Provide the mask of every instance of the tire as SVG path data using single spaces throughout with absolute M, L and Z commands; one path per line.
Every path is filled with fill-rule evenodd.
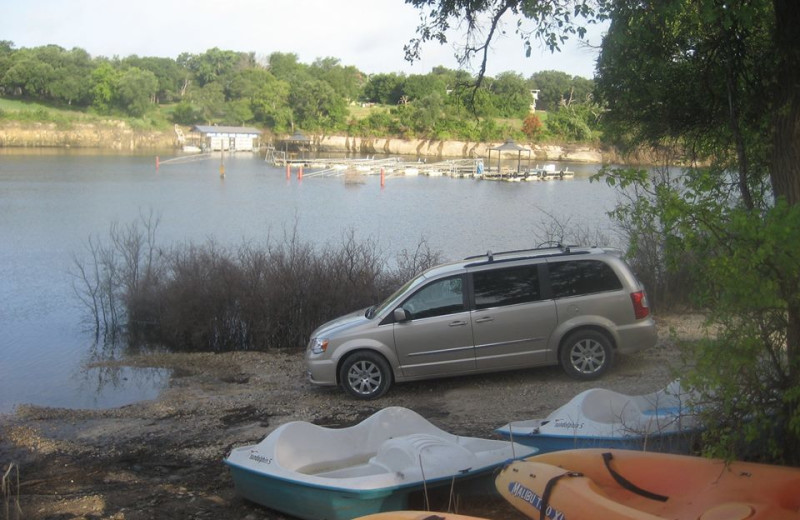
M 564 371 L 573 378 L 581 380 L 593 380 L 602 376 L 613 365 L 614 352 L 609 340 L 604 334 L 591 330 L 585 330 L 572 333 L 564 341 L 559 353 L 560 363 Z
M 369 351 L 362 351 L 352 354 L 344 360 L 339 371 L 339 380 L 341 385 L 346 392 L 357 399 L 369 400 L 379 398 L 387 392 L 392 383 L 392 373 L 388 362 L 379 354 Z

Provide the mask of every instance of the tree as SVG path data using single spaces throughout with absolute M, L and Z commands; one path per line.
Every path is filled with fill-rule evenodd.
M 32 56 L 27 53 L 23 53 L 15 57 L 13 65 L 9 67 L 2 79 L 2 83 L 5 90 L 11 92 L 18 92 L 24 96 L 37 97 L 46 95 L 48 91 L 47 89 L 55 74 L 52 66 L 37 60 Z
M 187 94 L 188 100 L 200 107 L 205 122 L 209 124 L 216 121 L 223 116 L 223 110 L 225 101 L 225 97 L 223 85 L 218 82 L 211 82 L 198 89 L 191 89 Z
M 573 82 L 571 77 L 566 73 L 559 71 L 548 70 L 535 73 L 529 78 L 533 89 L 539 90 L 537 102 L 537 109 L 548 111 L 553 111 L 557 110 L 563 101 L 570 98 L 573 87 Z
M 661 221 L 666 231 L 661 246 L 673 268 L 692 259 L 694 295 L 719 331 L 717 340 L 704 342 L 694 351 L 697 368 L 691 379 L 715 405 L 708 408 L 714 417 L 706 437 L 714 454 L 736 455 L 741 440 L 760 443 L 763 459 L 800 463 L 800 252 L 795 244 L 800 243 L 800 166 L 797 162 L 800 146 L 800 48 L 785 23 L 798 21 L 798 8 L 783 0 L 718 2 L 703 0 L 692 2 L 669 1 L 643 7 L 639 2 L 615 1 L 610 12 L 611 23 L 598 64 L 597 91 L 605 107 L 609 133 L 623 148 L 671 146 L 684 149 L 690 160 L 708 162 L 710 167 L 689 169 L 680 179 L 655 185 L 651 179 L 631 172 L 613 174 L 607 180 L 633 187 L 651 186 L 649 203 L 631 210 L 618 210 L 640 228 Z
M 409 101 L 418 100 L 431 95 L 445 96 L 446 90 L 446 83 L 441 77 L 431 74 L 420 75 L 414 74 L 406 77 L 401 86 L 402 95 L 406 95 Z
M 123 68 L 135 67 L 139 69 L 152 72 L 158 80 L 158 86 L 156 94 L 156 103 L 168 103 L 180 99 L 181 93 L 186 75 L 185 70 L 179 65 L 177 61 L 168 58 L 152 57 L 140 57 L 133 55 L 121 61 L 120 66 Z
M 69 105 L 75 104 L 80 105 L 88 104 L 91 98 L 90 87 L 86 79 L 91 73 L 94 66 L 88 53 L 84 49 L 74 48 L 72 50 L 63 52 L 61 58 L 59 66 L 54 69 L 54 78 L 49 89 L 52 97 Z
M 375 74 L 370 76 L 363 89 L 363 97 L 368 101 L 384 104 L 396 105 L 403 94 L 402 89 L 403 78 L 394 73 L 388 74 Z
M 520 74 L 508 71 L 499 74 L 492 84 L 490 88 L 495 98 L 494 104 L 497 108 L 499 113 L 502 117 L 525 117 L 529 112 L 532 101 L 532 97 L 529 89 L 524 79 Z
M 158 80 L 152 72 L 132 67 L 121 74 L 118 85 L 119 97 L 122 107 L 130 116 L 139 117 L 143 116 L 154 103 L 155 99 L 155 95 L 158 87 Z
M 208 83 L 230 76 L 235 71 L 255 65 L 255 58 L 253 54 L 224 50 L 215 47 L 199 55 L 182 54 L 178 59 L 178 63 L 192 72 L 199 85 L 203 86 Z
M 365 76 L 356 68 L 352 66 L 345 67 L 341 65 L 339 60 L 335 58 L 330 57 L 326 58 L 318 58 L 310 67 L 309 72 L 316 77 L 325 81 L 341 96 L 347 100 L 352 101 L 358 98 L 365 81 Z
M 289 100 L 295 116 L 295 123 L 302 128 L 315 130 L 324 128 L 331 129 L 344 126 L 345 122 L 347 109 L 343 98 L 339 97 L 328 83 L 318 80 L 312 80 L 292 87 Z
M 109 113 L 115 102 L 118 96 L 119 72 L 109 62 L 102 62 L 93 70 L 91 75 L 92 107 L 100 113 L 105 114 Z
M 307 65 L 300 63 L 297 55 L 292 53 L 273 53 L 268 57 L 269 64 L 268 69 L 276 78 L 293 84 L 308 78 Z
M 536 114 L 531 113 L 524 119 L 523 123 L 522 132 L 527 136 L 530 141 L 534 141 L 538 137 L 541 132 L 543 124 L 539 118 Z

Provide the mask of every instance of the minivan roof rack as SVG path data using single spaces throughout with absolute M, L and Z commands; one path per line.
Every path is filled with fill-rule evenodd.
M 582 247 L 575 245 L 566 245 L 556 242 L 544 242 L 534 248 L 511 250 L 494 253 L 490 250 L 486 253 L 481 255 L 475 255 L 464 258 L 464 260 L 474 260 L 482 258 L 486 258 L 490 262 L 494 261 L 494 257 L 498 255 L 507 255 L 523 253 L 536 252 L 548 250 L 557 249 L 563 254 L 570 254 L 573 247 Z

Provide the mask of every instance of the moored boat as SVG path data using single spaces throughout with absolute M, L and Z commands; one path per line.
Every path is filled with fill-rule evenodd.
M 390 407 L 377 412 L 360 423 L 350 427 L 337 429 L 318 426 L 308 422 L 296 421 L 279 426 L 258 444 L 234 449 L 225 460 L 230 469 L 237 492 L 246 499 L 292 516 L 313 520 L 342 520 L 384 511 L 409 509 L 409 499 L 412 494 L 439 486 L 476 485 L 476 481 L 484 481 L 484 489 L 493 492 L 492 472 L 512 459 L 529 456 L 538 450 L 506 441 L 457 436 L 443 431 L 413 411 L 399 407 Z
M 498 490 L 510 504 L 532 519 L 591 520 L 605 518 L 620 520 L 800 520 L 800 469 L 736 461 L 732 462 L 680 455 L 623 450 L 582 449 L 547 453 L 509 464 L 498 476 L 496 484 Z
M 531 172 L 532 176 L 542 180 L 561 179 L 574 177 L 574 172 L 567 167 L 558 169 L 555 164 L 546 164 L 542 167 L 536 166 Z
M 516 442 L 537 447 L 541 453 L 558 450 L 589 447 L 621 448 L 680 453 L 688 453 L 694 437 L 701 429 L 698 404 L 693 393 L 683 388 L 677 379 L 663 389 L 652 393 L 632 396 L 601 388 L 593 388 L 580 393 L 544 418 L 516 421 L 507 424 L 495 430 L 500 434 Z

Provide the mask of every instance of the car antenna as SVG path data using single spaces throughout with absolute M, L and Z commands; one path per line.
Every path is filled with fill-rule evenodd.
M 493 255 L 491 250 L 488 250 L 487 252 L 488 262 L 493 262 Z

